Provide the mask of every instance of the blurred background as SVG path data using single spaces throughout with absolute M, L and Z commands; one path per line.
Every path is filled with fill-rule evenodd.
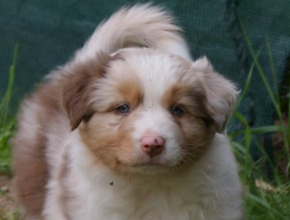
M 165 6 L 176 17 L 176 21 L 183 29 L 183 33 L 188 43 L 193 59 L 206 55 L 217 71 L 233 81 L 241 91 L 240 98 L 229 124 L 229 132 L 237 158 L 241 167 L 241 178 L 245 184 L 246 198 L 245 208 L 248 219 L 290 219 L 289 179 L 290 157 L 289 145 L 290 139 L 289 123 L 290 47 L 290 0 L 206 0 L 202 1 L 194 0 L 155 0 L 153 4 Z M 1 204 L 4 196 L 9 196 L 9 178 L 11 174 L 11 161 L 9 140 L 12 135 L 16 125 L 15 116 L 21 99 L 50 71 L 69 60 L 77 49 L 81 47 L 100 22 L 124 5 L 131 5 L 141 1 L 113 0 L 88 0 L 84 1 L 76 0 L 45 0 L 41 1 L 23 0 L 1 0 L 0 5 L 0 78 L 0 176 L 0 186 L 3 195 L 0 199 L 0 219 L 8 219 L 7 212 L 12 218 L 18 218 L 16 214 L 9 211 L 13 206 L 13 212 L 18 213 L 9 198 L 4 200 L 11 206 Z M 1 207 L 8 211 L 1 215 Z

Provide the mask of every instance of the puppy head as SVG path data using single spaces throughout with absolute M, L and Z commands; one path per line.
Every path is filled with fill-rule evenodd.
M 63 103 L 73 129 L 78 128 L 83 141 L 99 161 L 117 172 L 128 173 L 150 174 L 178 170 L 191 165 L 206 151 L 215 133 L 223 131 L 225 124 L 235 102 L 236 96 L 236 90 L 230 82 L 214 71 L 206 58 L 191 62 L 182 58 L 154 50 L 153 49 L 126 49 L 111 57 L 103 54 L 98 56 L 95 60 L 74 68 L 74 73 L 70 75 L 64 87 Z

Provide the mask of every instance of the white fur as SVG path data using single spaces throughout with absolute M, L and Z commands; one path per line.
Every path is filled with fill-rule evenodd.
M 206 154 L 188 171 L 177 176 L 162 178 L 158 178 L 150 176 L 147 178 L 133 178 L 128 183 L 128 179 L 120 176 L 103 166 L 94 166 L 94 158 L 88 150 L 79 139 L 78 131 L 72 133 L 69 139 L 70 143 L 67 148 L 71 162 L 71 170 L 70 174 L 66 180 L 66 187 L 71 193 L 73 199 L 69 203 L 68 208 L 71 220 L 97 220 L 101 219 L 116 220 L 175 220 L 179 219 L 184 220 L 240 220 L 242 215 L 241 210 L 242 201 L 240 199 L 241 187 L 238 180 L 237 173 L 237 169 L 230 146 L 224 135 L 217 134 L 213 140 L 210 148 Z M 51 213 L 45 216 L 47 220 L 65 220 L 57 210 L 56 206 L 62 206 L 55 200 L 50 202 L 48 197 L 45 213 Z M 58 192 L 58 187 L 51 187 L 50 196 Z
M 129 54 L 125 61 L 134 69 L 134 73 L 138 74 L 139 81 L 143 92 L 144 92 L 143 109 L 142 115 L 134 121 L 134 130 L 133 137 L 136 143 L 135 148 L 140 151 L 140 147 L 139 140 L 148 132 L 161 136 L 166 140 L 166 147 L 164 152 L 153 159 L 162 163 L 170 160 L 170 165 L 177 165 L 181 158 L 180 141 L 181 136 L 180 131 L 176 124 L 171 119 L 170 121 L 171 116 L 162 104 L 162 96 L 164 95 L 164 91 L 176 82 L 176 73 L 181 71 L 180 70 L 179 64 L 176 59 L 169 56 L 165 53 L 154 50 L 148 52 L 139 56 L 130 55 L 137 53 L 138 49 L 131 49 L 125 52 Z
M 173 18 L 164 10 L 160 7 L 150 7 L 150 4 L 145 4 L 141 5 L 137 5 L 130 8 L 123 8 L 113 15 L 105 22 L 99 25 L 89 40 L 85 44 L 83 48 L 76 53 L 76 60 L 86 60 L 94 57 L 97 51 L 102 51 L 110 54 L 121 48 L 138 45 L 139 46 L 148 47 L 158 49 L 190 59 L 190 55 L 186 44 L 182 37 L 177 32 L 181 29 L 173 24 L 172 25 Z

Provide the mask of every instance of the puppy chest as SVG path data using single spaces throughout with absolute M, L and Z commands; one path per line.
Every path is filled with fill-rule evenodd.
M 93 192 L 83 192 L 80 199 L 83 202 L 77 202 L 82 206 L 80 206 L 75 203 L 75 207 L 71 206 L 69 209 L 75 214 L 71 216 L 73 220 L 79 219 L 90 220 L 99 220 L 103 219 L 114 220 L 177 220 L 175 219 L 189 220 L 193 219 L 192 216 L 198 216 L 199 206 L 193 197 L 185 194 L 168 189 L 155 189 L 147 190 L 141 187 L 133 189 L 129 187 L 118 187 L 118 183 L 112 181 L 108 186 L 99 188 Z

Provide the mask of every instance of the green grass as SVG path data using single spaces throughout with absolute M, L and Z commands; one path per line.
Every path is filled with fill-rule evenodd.
M 233 116 L 243 124 L 244 129 L 233 132 L 230 136 L 233 141 L 236 136 L 242 137 L 238 142 L 232 141 L 234 151 L 240 165 L 241 171 L 240 176 L 245 188 L 245 205 L 246 219 L 253 220 L 290 220 L 290 185 L 289 180 L 290 174 L 289 170 L 290 166 L 290 153 L 289 149 L 290 133 L 290 128 L 284 124 L 290 125 L 290 90 L 288 90 L 288 108 L 285 113 L 288 117 L 288 121 L 283 123 L 283 114 L 279 94 L 273 59 L 268 39 L 266 39 L 266 48 L 271 69 L 271 80 L 274 84 L 274 88 L 271 88 L 269 81 L 259 61 L 259 51 L 257 54 L 251 45 L 245 28 L 240 21 L 240 25 L 251 56 L 253 60 L 253 64 L 249 72 L 248 77 L 237 104 L 236 109 L 246 95 L 251 81 L 254 69 L 256 69 L 260 77 L 263 82 L 272 103 L 280 125 L 273 125 L 251 128 L 246 118 L 235 109 Z M 255 134 L 265 135 L 272 132 L 279 133 L 283 141 L 283 148 L 276 155 L 276 162 L 282 159 L 285 161 L 285 165 L 279 168 L 272 163 L 264 149 L 264 146 Z M 257 161 L 254 161 L 250 154 L 250 147 L 253 142 L 258 146 L 262 154 L 261 158 Z M 267 163 L 273 173 L 273 177 L 269 179 L 265 174 L 265 164 Z
M 270 48 L 268 41 L 266 41 L 266 47 L 271 67 L 271 76 L 275 86 L 271 88 L 269 82 L 263 69 L 259 62 L 259 52 L 255 52 L 251 45 L 245 30 L 241 22 L 243 33 L 253 60 L 253 64 L 248 74 L 248 77 L 237 104 L 232 117 L 243 123 L 244 129 L 234 131 L 230 136 L 235 154 L 240 165 L 241 172 L 240 173 L 241 181 L 243 182 L 245 191 L 245 207 L 246 219 L 251 220 L 290 220 L 290 184 L 288 180 L 289 176 L 290 158 L 289 144 L 290 136 L 290 127 L 283 126 L 283 121 L 281 105 L 279 98 L 278 87 L 277 81 L 275 77 L 275 72 L 272 54 Z M 238 107 L 247 94 L 255 68 L 263 82 L 271 100 L 277 116 L 280 125 L 271 125 L 251 128 L 245 116 L 237 111 Z M 11 149 L 9 145 L 9 141 L 15 128 L 15 116 L 11 116 L 9 109 L 9 105 L 10 101 L 13 97 L 13 86 L 17 52 L 17 47 L 15 47 L 14 58 L 9 70 L 9 80 L 6 92 L 0 103 L 0 174 L 10 175 L 11 171 Z M 287 162 L 285 166 L 279 168 L 272 164 L 264 150 L 263 144 L 256 138 L 255 134 L 259 134 L 263 135 L 267 133 L 280 133 L 283 138 L 284 146 L 275 157 L 282 158 Z M 262 153 L 261 157 L 258 161 L 254 161 L 250 154 L 250 147 L 252 142 L 256 143 Z M 16 213 L 7 213 L 7 217 L 1 217 L 1 209 L 0 212 L 0 220 L 18 220 L 20 216 Z M 270 180 L 265 174 L 265 163 L 268 161 L 273 172 L 273 176 Z M 290 116 L 290 96 L 288 96 L 288 106 L 287 115 Z M 239 142 L 235 141 L 236 136 L 240 137 Z M 290 118 L 288 118 L 288 124 L 290 124 Z M 4 193 L 0 191 L 0 197 Z
M 13 60 L 11 65 L 9 69 L 9 78 L 6 91 L 0 102 L 0 174 L 10 174 L 11 160 L 11 149 L 9 145 L 9 141 L 13 133 L 14 128 L 16 119 L 15 116 L 11 115 L 10 109 L 9 109 L 11 98 L 12 100 L 13 92 L 13 88 L 15 72 L 17 55 L 18 48 L 16 44 L 14 51 Z
M 20 212 L 12 212 L 8 210 L 3 210 L 1 211 L 0 209 L 0 220 L 23 220 L 20 214 Z M 5 214 L 2 214 L 3 213 Z
M 16 117 L 11 113 L 10 108 L 10 102 L 13 97 L 13 88 L 15 72 L 16 62 L 18 48 L 19 47 L 15 46 L 12 64 L 9 69 L 9 77 L 7 86 L 6 91 L 0 102 L 0 174 L 1 176 L 5 175 L 11 177 L 11 165 L 12 161 L 11 154 L 11 149 L 9 141 L 13 134 L 15 127 Z M 0 205 L 0 220 L 21 220 L 20 215 L 18 211 L 10 211 L 14 206 L 9 194 L 5 191 L 2 191 L 0 187 L 0 197 L 2 196 L 1 201 L 7 203 L 9 207 L 4 207 Z

